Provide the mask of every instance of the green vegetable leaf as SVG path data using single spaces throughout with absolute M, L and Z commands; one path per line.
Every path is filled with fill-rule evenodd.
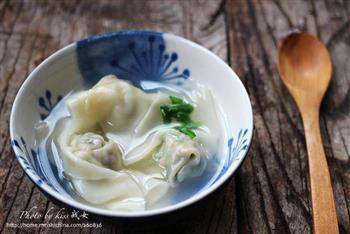
M 169 107 L 164 105 L 159 107 L 161 108 L 160 109 L 164 124 L 165 123 L 170 123 L 171 121 L 171 116 L 169 111 Z
M 183 126 L 189 129 L 196 129 L 201 125 L 197 122 L 191 122 L 187 123 L 184 125 Z
M 188 136 L 192 139 L 196 137 L 196 134 L 191 130 L 185 127 L 181 126 L 179 127 L 175 127 L 175 129 L 176 129 L 184 134 Z
M 175 96 L 169 96 L 170 99 L 172 104 L 183 104 L 184 102 L 182 99 Z
M 191 104 L 187 103 L 184 102 L 184 100 L 178 97 L 173 96 L 169 96 L 169 98 L 172 104 L 162 105 L 161 104 L 160 109 L 164 124 L 165 123 L 171 123 L 173 119 L 174 120 L 178 121 L 177 122 L 181 123 L 181 126 L 174 128 L 193 139 L 196 135 L 192 130 L 197 128 L 201 125 L 197 122 L 195 122 L 191 119 L 190 114 L 193 112 L 194 108 Z
M 190 117 L 188 113 L 181 112 L 177 112 L 179 113 L 176 113 L 176 118 L 179 122 L 184 123 L 190 123 L 191 121 Z
M 184 104 L 186 103 L 182 104 L 173 104 L 167 105 L 169 109 L 169 111 L 174 113 L 179 112 L 184 112 L 190 114 L 194 109 L 192 105 L 188 104 Z

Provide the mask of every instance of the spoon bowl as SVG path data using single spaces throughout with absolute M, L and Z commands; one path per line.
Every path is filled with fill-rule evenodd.
M 330 57 L 327 49 L 322 42 L 313 36 L 307 33 L 293 33 L 283 40 L 279 49 L 279 53 L 278 60 L 281 77 L 300 109 L 303 105 L 319 107 L 319 106 L 331 80 L 332 66 Z M 311 100 L 318 102 L 316 103 L 310 102 Z

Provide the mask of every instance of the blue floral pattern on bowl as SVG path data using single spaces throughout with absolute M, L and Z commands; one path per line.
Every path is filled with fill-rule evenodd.
M 47 90 L 46 89 L 45 96 L 40 96 L 38 99 L 38 103 L 41 108 L 42 108 L 44 113 L 40 113 L 40 119 L 43 120 L 46 118 L 53 109 L 58 102 L 62 99 L 62 96 L 60 94 L 57 98 L 56 103 L 53 99 L 52 101 L 52 93 L 49 91 L 51 90 Z
M 15 139 L 11 139 L 11 143 L 14 149 L 15 154 L 21 164 L 26 171 L 34 175 L 35 179 L 34 182 L 40 186 L 42 186 L 44 183 L 49 184 L 49 183 L 45 178 L 45 177 L 42 173 L 42 169 L 40 164 L 40 160 L 37 159 L 38 155 L 36 151 L 28 146 L 26 142 L 23 137 L 20 137 L 19 140 Z
M 241 129 L 239 132 L 235 142 L 235 144 L 233 144 L 234 142 L 234 138 L 232 137 L 228 140 L 227 144 L 228 150 L 228 154 L 224 162 L 221 170 L 211 184 L 212 185 L 224 175 L 234 161 L 237 161 L 241 159 L 240 154 L 248 149 L 248 138 L 247 132 L 248 134 L 248 129 Z
M 178 52 L 167 52 L 166 48 L 166 44 L 162 33 L 138 31 L 128 31 L 128 32 L 100 35 L 77 42 L 77 51 L 79 67 L 84 79 L 91 85 L 95 84 L 103 76 L 109 74 L 116 74 L 119 78 L 131 81 L 135 86 L 139 86 L 141 80 L 156 81 L 166 81 L 178 79 L 188 79 L 190 76 L 190 71 L 188 68 L 180 69 L 176 64 L 179 58 Z M 181 85 L 181 81 L 177 80 L 176 84 Z

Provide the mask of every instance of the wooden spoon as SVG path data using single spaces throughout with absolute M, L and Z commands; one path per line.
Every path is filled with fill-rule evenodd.
M 280 75 L 284 83 L 293 97 L 301 113 L 305 134 L 307 146 L 311 187 L 311 192 L 313 216 L 313 223 L 314 233 L 339 233 L 331 181 L 330 176 L 321 138 L 319 122 L 319 110 L 322 99 L 330 82 L 332 70 L 332 66 L 329 54 L 325 46 L 316 38 L 309 34 L 303 32 L 301 33 L 294 33 L 285 38 L 282 42 L 279 48 L 278 59 L 278 63 Z

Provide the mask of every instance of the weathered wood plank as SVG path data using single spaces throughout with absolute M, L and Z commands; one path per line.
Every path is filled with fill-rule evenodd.
M 19 223 L 20 212 L 36 206 L 39 213 L 45 213 L 52 208 L 56 214 L 59 208 L 47 200 L 33 185 L 23 173 L 10 148 L 8 132 L 8 122 L 11 106 L 17 90 L 28 74 L 36 66 L 45 58 L 56 50 L 72 42 L 97 33 L 127 29 L 146 29 L 170 32 L 183 36 L 198 42 L 213 51 L 224 59 L 228 59 L 223 2 L 218 1 L 184 0 L 158 0 L 142 1 L 138 0 L 98 1 L 51 1 L 41 0 L 27 1 L 13 0 L 0 2 L 0 97 L 0 153 L 0 185 L 0 230 L 7 232 L 12 232 L 69 233 L 101 232 L 106 233 L 114 232 L 121 233 L 221 233 L 236 232 L 237 215 L 235 207 L 235 189 L 233 180 L 218 193 L 214 194 L 199 204 L 178 213 L 170 214 L 166 218 L 160 217 L 144 220 L 103 222 L 103 230 L 71 228 L 32 228 L 14 229 L 4 228 L 7 222 Z M 59 222 L 45 217 L 37 220 L 32 223 L 57 223 Z M 59 221 L 66 224 L 75 223 L 75 219 Z M 91 217 L 87 222 L 100 222 Z M 25 219 L 21 222 L 33 222 Z
M 345 1 L 286 1 L 272 0 L 268 1 L 258 0 L 236 1 L 227 1 L 227 19 L 230 61 L 232 66 L 237 72 L 247 87 L 254 108 L 255 134 L 253 140 L 253 144 L 248 157 L 240 169 L 236 178 L 237 184 L 238 201 L 239 230 L 244 232 L 279 233 L 311 233 L 311 211 L 308 169 L 303 131 L 299 114 L 293 101 L 279 79 L 276 63 L 277 43 L 289 30 L 302 29 L 317 35 L 328 45 L 334 64 L 334 73 L 332 83 L 323 103 L 321 114 L 321 127 L 332 178 L 340 230 L 344 233 L 350 233 L 349 204 L 349 147 L 350 143 L 349 126 L 350 117 L 349 112 L 349 69 L 346 64 L 349 54 L 350 45 L 349 34 L 349 4 Z
M 0 231 L 7 222 L 18 222 L 18 216 L 21 211 L 37 205 L 39 211 L 44 213 L 53 207 L 55 213 L 60 209 L 47 200 L 24 175 L 10 148 L 8 132 L 8 122 L 10 110 L 17 89 L 30 71 L 52 52 L 76 40 L 101 32 L 125 29 L 148 29 L 172 32 L 198 42 L 230 62 L 247 87 L 254 108 L 255 132 L 252 147 L 247 158 L 236 176 L 217 192 L 199 203 L 184 210 L 162 217 L 130 221 L 118 220 L 112 222 L 104 221 L 102 230 L 60 228 L 38 228 L 34 230 L 43 233 L 71 232 L 134 233 L 228 233 L 244 232 L 275 233 L 311 233 L 311 216 L 309 194 L 308 168 L 302 127 L 296 107 L 279 80 L 275 59 L 278 41 L 291 29 L 300 28 L 316 34 L 328 44 L 334 64 L 334 74 L 331 86 L 322 107 L 321 124 L 324 142 L 334 186 L 340 230 L 344 233 L 350 233 L 350 175 L 348 171 L 350 146 L 350 84 L 348 62 L 350 34 L 350 5 L 348 1 L 282 0 L 246 0 L 208 1 L 194 0 L 106 1 L 6 1 L 0 1 L 0 193 Z M 49 223 L 58 221 L 43 218 L 36 223 Z M 34 229 L 16 229 L 20 232 L 28 232 Z M 100 222 L 90 217 L 89 222 Z M 74 223 L 74 220 L 66 220 L 65 223 Z M 14 231 L 4 228 L 5 233 Z

